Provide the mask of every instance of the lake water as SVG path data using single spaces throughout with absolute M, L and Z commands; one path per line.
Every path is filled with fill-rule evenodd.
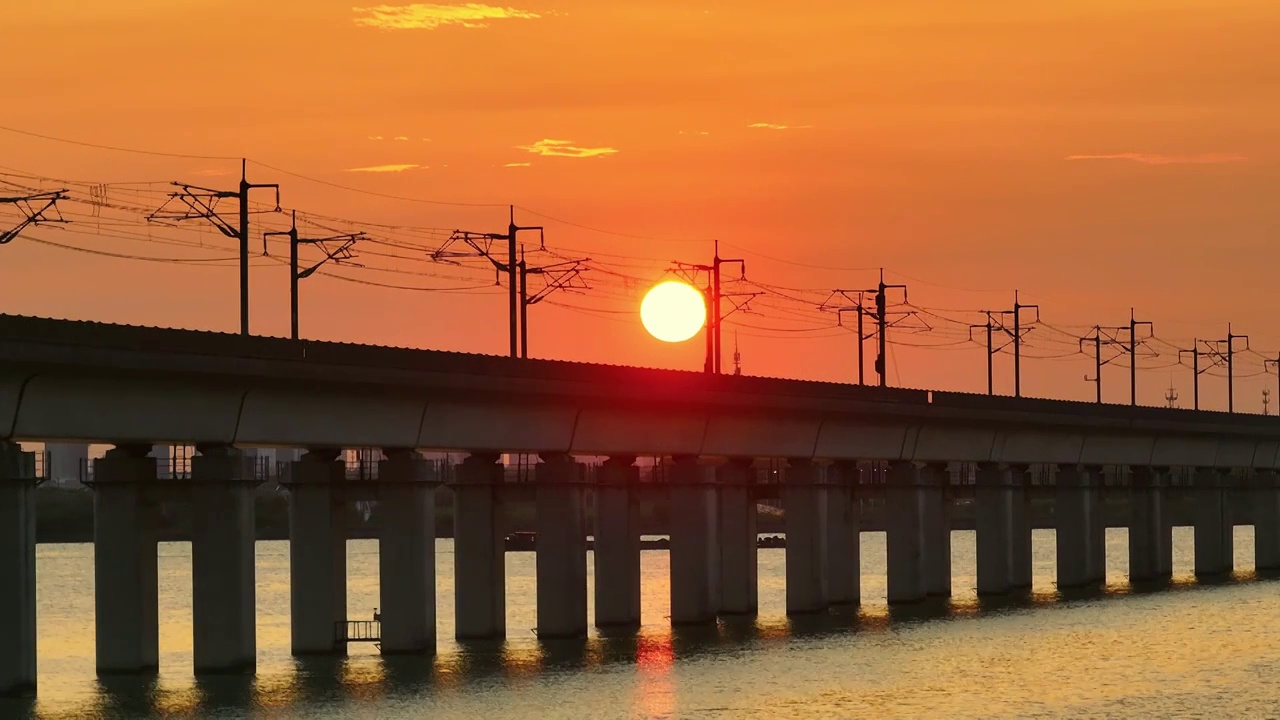
M 1192 529 L 1176 528 L 1174 540 L 1175 585 L 1164 592 L 1130 594 L 1127 585 L 1127 535 L 1124 529 L 1108 530 L 1108 592 L 1086 600 L 1059 600 L 1054 590 L 1054 532 L 1035 531 L 1035 591 L 1030 601 L 999 607 L 980 605 L 975 596 L 974 532 L 953 533 L 953 599 L 937 606 L 890 612 L 885 600 L 884 534 L 863 533 L 863 606 L 857 611 L 789 622 L 785 616 L 784 550 L 760 550 L 760 618 L 693 632 L 672 632 L 668 622 L 668 553 L 643 552 L 643 627 L 639 635 L 543 645 L 534 638 L 534 554 L 507 554 L 508 641 L 466 649 L 453 642 L 453 543 L 437 541 L 439 653 L 435 658 L 381 658 L 370 645 L 354 645 L 348 658 L 297 661 L 289 655 L 289 575 L 287 542 L 257 544 L 258 672 L 253 678 L 192 676 L 190 551 L 186 543 L 163 543 L 159 550 L 161 667 L 158 677 L 97 680 L 93 670 L 93 545 L 41 545 L 38 550 L 39 695 L 36 700 L 0 700 L 0 717 L 135 718 L 139 717 L 404 718 L 751 718 L 1226 717 L 1275 717 L 1280 698 L 1280 584 L 1269 580 L 1200 586 L 1192 579 Z M 377 541 L 349 542 L 349 616 L 367 618 L 378 603 Z M 1252 527 L 1237 527 L 1235 532 L 1237 580 L 1253 575 Z

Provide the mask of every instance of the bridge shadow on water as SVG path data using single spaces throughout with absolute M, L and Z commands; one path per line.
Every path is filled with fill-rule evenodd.
M 155 715 L 203 716 L 251 709 L 267 713 L 320 706 L 333 707 L 366 700 L 424 697 L 434 691 L 516 679 L 632 666 L 663 667 L 681 661 L 749 653 L 767 646 L 788 643 L 822 643 L 835 638 L 866 633 L 892 632 L 915 625 L 940 622 L 958 622 L 1039 608 L 1111 601 L 1116 598 L 1172 591 L 1178 592 L 1280 579 L 1280 573 L 1247 573 L 1211 578 L 1183 577 L 1133 585 L 1121 583 L 1100 587 L 966 599 L 935 597 L 907 605 L 834 607 L 826 611 L 775 618 L 748 616 L 724 617 L 714 624 L 688 627 L 647 627 L 640 631 L 598 632 L 588 638 L 535 641 L 530 643 L 500 641 L 460 643 L 457 650 L 435 655 L 398 655 L 318 656 L 293 659 L 292 671 L 198 676 L 191 688 L 165 688 L 155 676 L 116 676 L 99 678 L 97 696 L 86 714 L 102 718 L 130 718 Z M 0 716 L 40 717 L 39 703 L 30 699 L 0 700 Z

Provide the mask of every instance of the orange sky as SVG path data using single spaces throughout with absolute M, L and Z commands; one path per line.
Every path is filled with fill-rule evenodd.
M 656 281 L 672 259 L 706 262 L 712 237 L 727 243 L 723 255 L 748 259 L 748 277 L 812 300 L 825 288 L 870 286 L 882 265 L 919 306 L 962 310 L 1008 307 L 1016 286 L 1062 329 L 1126 322 L 1131 304 L 1171 343 L 1224 335 L 1228 319 L 1262 351 L 1280 349 L 1268 292 L 1279 256 L 1276 202 L 1280 7 L 1270 0 L 1163 0 L 814 2 L 551 1 L 513 5 L 365 5 L 329 0 L 228 1 L 150 0 L 67 4 L 22 0 L 0 6 L 12 76 L 0 125 L 94 143 L 208 156 L 244 156 L 312 178 L 387 194 L 466 203 L 514 203 L 566 221 L 641 237 L 603 234 L 525 214 L 518 221 L 547 224 L 547 243 Z M 238 322 L 234 266 L 196 267 L 86 255 L 19 240 L 0 249 L 5 312 L 232 330 Z M 499 290 L 447 294 L 380 289 L 315 276 L 302 283 L 303 333 L 308 337 L 499 353 L 506 350 L 505 295 Z M 660 346 L 639 328 L 637 292 L 613 276 L 587 275 L 592 293 L 551 299 L 600 312 L 591 315 L 543 303 L 530 311 L 534 356 L 700 369 L 702 345 Z M 746 373 L 850 380 L 854 340 L 805 304 L 770 297 L 739 328 Z M 238 162 L 154 157 L 51 142 L 0 131 L 0 171 L 97 182 L 176 180 L 231 189 Z M 381 224 L 501 230 L 505 209 L 401 202 L 343 191 L 257 167 L 250 180 L 281 183 L 285 207 Z M 985 390 L 984 351 L 898 347 L 891 352 L 891 381 L 917 387 Z M 63 228 L 41 227 L 30 236 L 113 252 L 161 257 L 225 257 L 228 240 L 193 225 L 181 231 L 215 248 L 200 250 L 97 235 L 84 220 Z M 492 280 L 492 274 L 366 254 L 351 277 L 418 286 L 458 287 Z M 1090 400 L 1090 358 L 1023 362 L 1026 393 Z M 253 270 L 254 332 L 287 333 L 287 271 L 265 259 Z M 1189 405 L 1190 369 L 1145 371 L 1142 401 L 1160 405 L 1171 377 Z M 1236 405 L 1253 412 L 1275 376 L 1240 379 Z M 1108 400 L 1127 399 L 1127 370 L 1113 367 L 1104 376 Z M 1204 378 L 1204 405 L 1222 406 L 1221 378 Z M 1066 344 L 1041 344 L 1031 334 L 1028 355 L 1061 355 Z M 962 329 L 898 339 L 943 344 Z M 997 387 L 1010 388 L 1007 357 L 997 360 Z M 1259 358 L 1242 359 L 1241 375 L 1261 372 Z M 1174 361 L 1165 349 L 1148 366 Z M 279 229 L 278 217 L 253 229 Z

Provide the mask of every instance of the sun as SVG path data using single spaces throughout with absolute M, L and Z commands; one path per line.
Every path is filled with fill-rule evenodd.
M 665 342 L 676 343 L 688 340 L 696 335 L 705 324 L 707 312 L 703 294 L 687 283 L 673 280 L 657 284 L 646 293 L 640 308 L 641 320 L 646 330 L 655 338 Z

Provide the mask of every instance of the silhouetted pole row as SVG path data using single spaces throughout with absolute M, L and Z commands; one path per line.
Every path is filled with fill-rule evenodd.
M 0 205 L 13 205 L 23 214 L 23 218 L 13 227 L 8 230 L 0 231 L 0 245 L 9 243 L 29 226 L 45 223 L 64 223 L 68 221 L 63 218 L 57 207 L 57 202 L 65 198 L 66 189 L 54 191 L 34 193 L 18 196 L 0 197 Z
M 837 313 L 837 326 L 843 326 L 843 313 L 852 312 L 857 314 L 856 330 L 858 338 L 857 355 L 858 370 L 857 377 L 858 386 L 865 385 L 865 340 L 873 336 L 865 334 L 864 323 L 864 318 L 868 311 L 864 304 L 864 294 L 871 291 L 860 291 L 836 289 L 831 294 L 819 307 L 819 311 L 831 311 Z M 848 305 L 831 305 L 831 301 L 838 296 L 850 304 Z M 857 299 L 851 298 L 851 293 L 857 293 Z

